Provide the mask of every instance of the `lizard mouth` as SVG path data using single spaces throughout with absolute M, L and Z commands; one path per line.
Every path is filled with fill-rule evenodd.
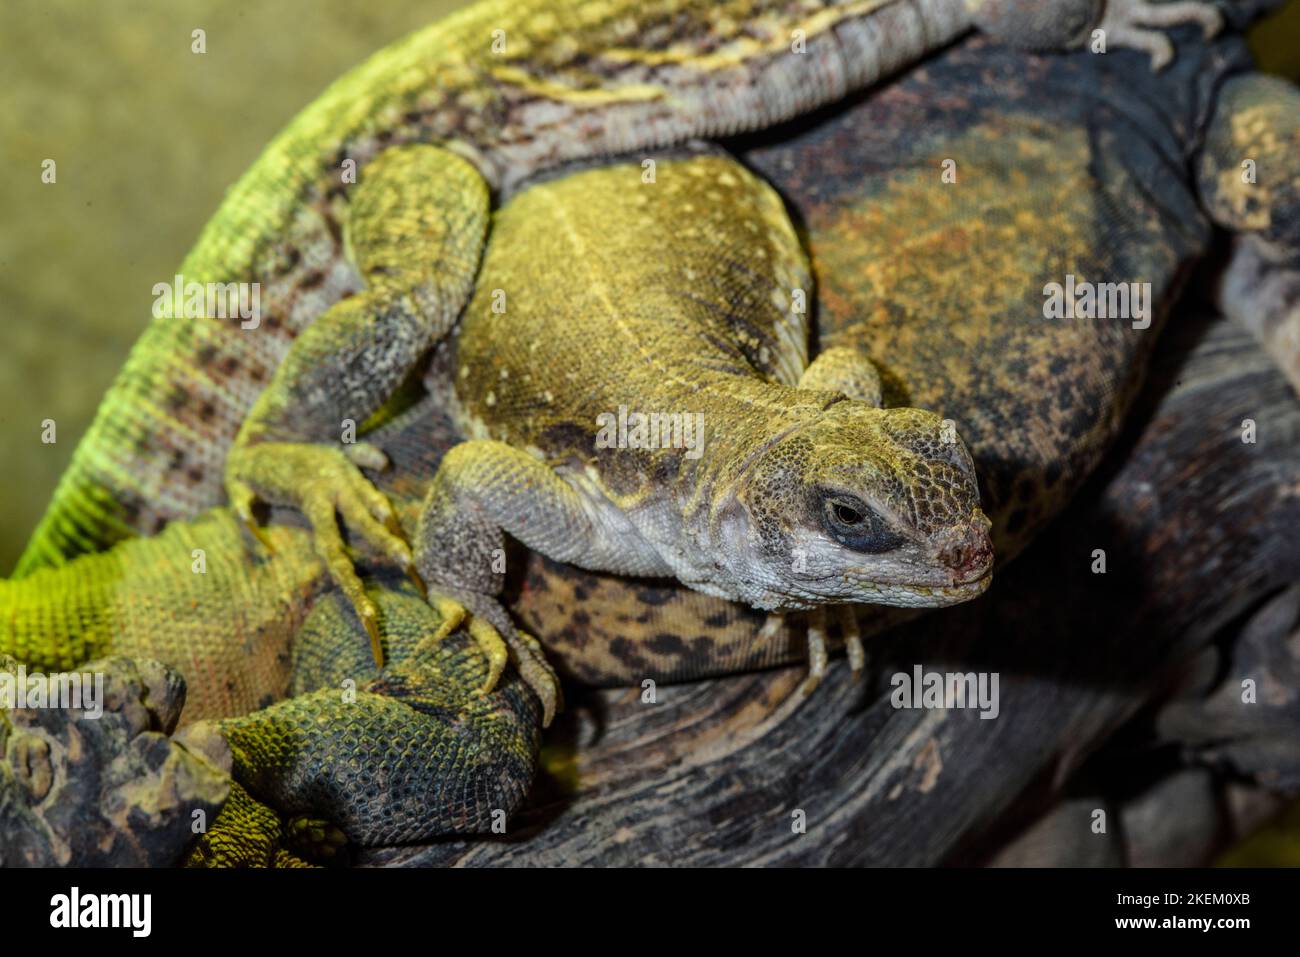
M 899 586 L 883 589 L 879 595 L 866 600 L 877 604 L 919 608 L 939 608 L 959 604 L 977 598 L 987 590 L 993 578 L 990 571 L 979 579 L 961 584 L 941 586 Z
M 986 571 L 979 577 L 947 586 L 929 587 L 917 587 L 910 589 L 919 597 L 924 598 L 928 597 L 938 599 L 935 606 L 955 604 L 978 597 L 984 593 L 992 582 L 992 571 Z
M 977 598 L 985 592 L 992 582 L 993 574 L 991 569 L 986 568 L 976 577 L 947 584 L 889 583 L 878 583 L 858 600 L 865 603 L 910 607 L 944 607 L 957 604 Z

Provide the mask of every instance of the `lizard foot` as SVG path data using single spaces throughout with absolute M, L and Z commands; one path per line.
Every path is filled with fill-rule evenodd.
M 532 636 L 516 628 L 504 608 L 492 598 L 468 592 L 444 592 L 434 589 L 428 593 L 428 602 L 442 615 L 443 623 L 428 640 L 433 643 L 440 641 L 462 623 L 488 660 L 489 674 L 478 693 L 486 695 L 495 689 L 507 663 L 513 663 L 524 681 L 537 695 L 543 706 L 543 727 L 549 726 L 556 712 L 563 707 L 563 697 L 558 677 L 546 658 L 540 643 Z
M 267 442 L 237 448 L 231 451 L 226 471 L 226 489 L 239 520 L 265 542 L 253 516 L 252 505 L 258 500 L 299 509 L 312 526 L 316 551 L 331 576 L 355 610 L 369 636 L 376 665 L 384 666 L 376 605 L 370 600 L 347 552 L 338 521 L 339 516 L 355 536 L 404 569 L 421 590 L 425 589 L 415 570 L 410 548 L 401 536 L 393 508 L 385 496 L 362 475 L 358 466 L 375 467 L 387 463 L 381 451 L 366 444 L 347 445 L 347 451 L 324 445 Z
M 430 644 L 437 644 L 463 624 L 488 661 L 488 677 L 479 690 L 484 695 L 491 693 L 496 687 L 509 659 L 508 645 L 497 630 L 486 620 L 470 614 L 463 603 L 451 596 L 441 592 L 426 592 L 426 599 L 442 619 L 439 629 L 426 640 Z
M 809 662 L 809 674 L 801 688 L 801 693 L 806 696 L 815 690 L 826 675 L 829 663 L 829 655 L 827 637 L 827 609 L 823 605 L 808 612 L 806 636 Z M 867 658 L 857 617 L 852 605 L 840 605 L 835 608 L 841 635 L 854 680 L 860 679 L 866 668 Z M 765 632 L 774 620 L 771 616 L 764 626 Z
M 1108 43 L 1145 52 L 1150 56 L 1153 73 L 1160 71 L 1174 59 L 1174 47 L 1168 37 L 1152 28 L 1165 28 L 1185 23 L 1200 23 L 1205 37 L 1213 37 L 1223 26 L 1222 14 L 1211 4 L 1202 0 L 1179 0 L 1167 3 L 1154 3 L 1147 0 L 1107 0 L 1105 16 L 1097 27 L 1103 31 Z
M 330 861 L 347 845 L 348 840 L 342 829 L 324 819 L 305 815 L 298 815 L 285 822 L 282 839 L 285 846 L 290 852 L 305 860 L 316 862 Z

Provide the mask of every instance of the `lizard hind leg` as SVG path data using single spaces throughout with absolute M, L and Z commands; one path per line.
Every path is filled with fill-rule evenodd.
M 861 634 L 861 630 L 854 605 L 838 605 L 837 614 L 843 643 L 854 679 L 860 679 L 867 666 L 867 657 Z
M 487 229 L 489 202 L 487 186 L 469 162 L 436 146 L 418 145 L 389 149 L 363 168 L 348 210 L 345 246 L 368 286 L 363 293 L 333 304 L 298 337 L 243 424 L 228 457 L 225 474 L 227 492 L 243 523 L 253 529 L 252 504 L 257 500 L 299 509 L 312 524 L 318 554 L 367 627 L 377 662 L 381 662 L 377 616 L 345 550 L 338 520 L 360 541 L 414 575 L 411 553 L 400 535 L 390 503 L 359 470 L 384 466 L 381 451 L 353 442 L 355 430 L 385 403 L 432 344 L 447 334 L 470 296 Z
M 823 605 L 811 610 L 808 615 L 806 637 L 808 650 L 809 668 L 808 675 L 801 689 L 802 695 L 809 696 L 820 684 L 828 670 L 829 656 L 826 633 L 826 610 Z
M 809 673 L 801 689 L 803 696 L 810 695 L 820 684 L 827 672 L 829 664 L 828 629 L 828 606 L 819 606 L 806 613 Z M 861 679 L 867 664 L 867 658 L 855 609 L 852 605 L 833 606 L 842 641 L 854 680 Z

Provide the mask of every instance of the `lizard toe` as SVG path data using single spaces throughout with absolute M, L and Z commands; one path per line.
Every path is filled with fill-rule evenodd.
M 1222 15 L 1212 4 L 1195 0 L 1181 0 L 1171 3 L 1152 3 L 1147 0 L 1109 0 L 1106 13 L 1099 26 L 1110 44 L 1147 53 L 1150 57 L 1153 72 L 1160 72 L 1173 60 L 1175 53 L 1174 45 L 1166 35 L 1153 28 L 1165 28 L 1187 23 L 1199 23 L 1205 36 L 1212 37 L 1223 27 Z
M 801 691 L 805 696 L 811 694 L 821 682 L 827 673 L 829 658 L 826 637 L 826 616 L 824 607 L 819 607 L 812 610 L 809 614 L 806 634 L 809 660 L 809 673 Z

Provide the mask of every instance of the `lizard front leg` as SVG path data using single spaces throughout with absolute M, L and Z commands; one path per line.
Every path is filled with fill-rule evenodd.
M 1199 23 L 1206 37 L 1211 37 L 1222 28 L 1222 16 L 1212 3 L 1201 0 L 1177 0 L 1161 3 L 1142 0 L 967 0 L 973 20 L 981 31 L 1007 45 L 1026 49 L 1063 50 L 1082 47 L 1087 44 L 1094 30 L 1103 31 L 1108 44 L 1149 53 L 1153 70 L 1159 71 L 1173 59 L 1174 49 L 1170 40 L 1155 28 L 1166 28 L 1185 23 Z
M 835 345 L 820 352 L 804 371 L 798 383 L 800 389 L 840 392 L 852 399 L 859 400 L 878 408 L 883 406 L 881 379 L 875 365 L 857 349 Z
M 621 559 L 618 542 L 592 518 L 579 493 L 544 462 L 525 452 L 498 441 L 476 440 L 454 446 L 443 459 L 423 505 L 416 535 L 416 567 L 430 585 L 432 597 L 440 587 L 455 600 L 492 625 L 504 638 L 521 673 L 543 702 L 547 724 L 556 706 L 559 686 L 536 641 L 518 631 L 496 598 L 504 583 L 504 533 L 508 533 L 527 547 L 554 560 L 619 572 L 636 570 Z
M 430 346 L 449 331 L 470 295 L 487 228 L 490 200 L 485 182 L 468 162 L 439 147 L 420 145 L 389 150 L 367 166 L 349 210 L 346 244 L 368 287 L 364 293 L 335 303 L 298 338 L 242 426 L 226 463 L 226 491 L 240 519 L 257 534 L 252 509 L 256 499 L 300 509 L 313 526 L 316 550 L 366 626 L 377 661 L 382 663 L 376 613 L 346 553 L 336 513 L 354 534 L 408 570 L 413 567 L 410 551 L 398 532 L 390 503 L 360 472 L 357 465 L 379 468 L 387 462 L 380 451 L 365 445 L 307 444 L 339 441 L 346 420 L 361 424 L 387 400 Z

